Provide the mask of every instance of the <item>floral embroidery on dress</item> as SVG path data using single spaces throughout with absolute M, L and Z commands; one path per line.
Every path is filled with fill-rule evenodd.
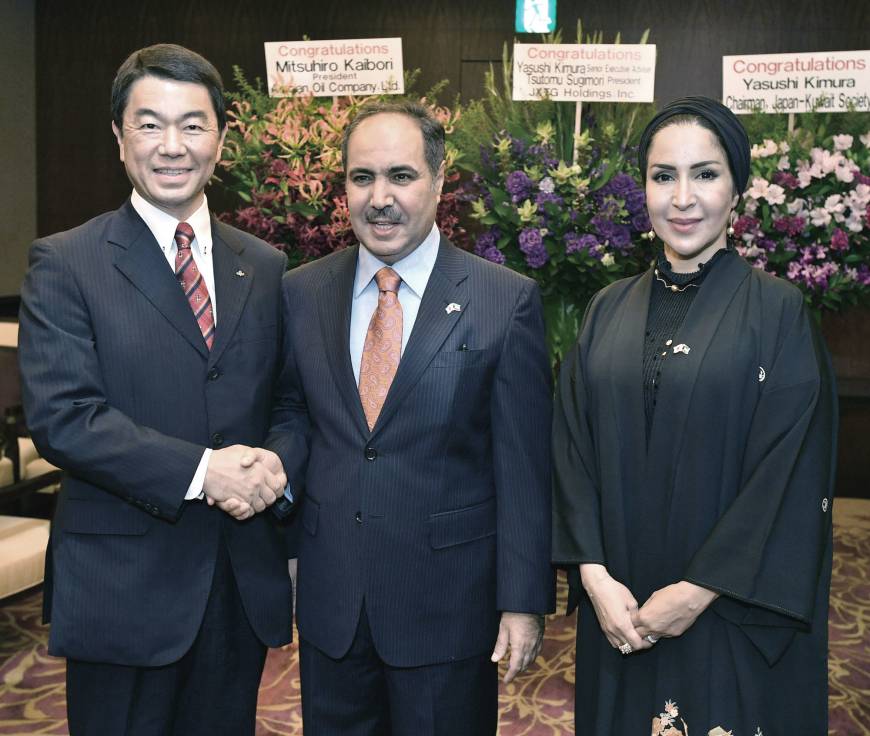
M 679 709 L 674 701 L 668 700 L 665 704 L 664 711 L 652 719 L 652 729 L 651 736 L 690 736 L 687 724 L 679 715 Z M 719 725 L 707 731 L 707 736 L 735 736 L 731 730 L 726 730 Z M 758 726 L 754 736 L 764 736 L 761 728 Z M 675 724 L 678 718 L 681 726 Z
M 682 725 L 682 731 L 678 726 L 674 725 L 676 720 L 679 716 L 679 711 L 677 705 L 673 701 L 669 700 L 665 704 L 664 711 L 657 717 L 653 717 L 651 736 L 688 736 L 688 728 L 684 720 L 680 717 L 680 722 Z

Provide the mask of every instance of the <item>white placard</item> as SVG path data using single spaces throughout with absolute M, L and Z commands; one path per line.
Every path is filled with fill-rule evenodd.
M 304 94 L 319 96 L 362 96 L 380 94 L 404 94 L 402 38 L 377 38 L 317 41 L 270 42 L 264 43 L 269 90 L 270 96 L 290 96 Z
M 747 114 L 757 111 L 764 113 L 841 112 L 848 112 L 850 105 L 857 111 L 870 111 L 870 51 L 844 51 L 780 54 L 723 56 L 723 103 L 737 114 Z
M 556 101 L 652 102 L 654 98 L 656 47 L 650 44 L 515 44 L 513 54 L 513 100 L 535 100 L 547 98 Z

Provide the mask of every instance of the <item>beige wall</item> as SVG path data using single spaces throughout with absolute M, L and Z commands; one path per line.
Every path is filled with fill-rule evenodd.
M 34 5 L 36 0 L 0 0 L 0 296 L 17 294 L 26 268 L 27 248 L 37 233 L 36 206 L 36 150 Z

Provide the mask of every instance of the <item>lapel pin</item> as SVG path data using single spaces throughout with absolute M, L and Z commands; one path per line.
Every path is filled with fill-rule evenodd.
M 242 270 L 240 269 L 235 272 L 235 276 L 240 277 L 245 277 L 246 273 Z
M 763 382 L 766 378 L 766 373 L 765 369 L 761 366 L 759 366 L 758 383 Z
M 678 353 L 689 354 L 690 350 L 690 347 L 683 343 L 680 344 L 673 347 L 673 352 L 674 354 Z
M 446 306 L 445 310 L 448 315 L 452 313 L 461 311 L 461 306 L 456 303 L 451 303 Z

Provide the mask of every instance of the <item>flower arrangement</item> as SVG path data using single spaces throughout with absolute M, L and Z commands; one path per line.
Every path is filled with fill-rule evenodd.
M 870 132 L 857 137 L 846 133 L 823 136 L 805 131 L 799 131 L 794 135 L 778 142 L 768 138 L 752 147 L 751 186 L 744 195 L 734 229 L 739 251 L 755 266 L 795 283 L 804 293 L 813 310 L 837 310 L 865 299 L 870 293 L 870 168 Z
M 593 291 L 625 274 L 648 262 L 648 251 L 637 246 L 640 236 L 650 229 L 643 192 L 631 172 L 633 166 L 626 160 L 614 161 L 602 154 L 587 130 L 579 140 L 580 153 L 577 163 L 569 164 L 557 158 L 551 144 L 552 125 L 541 124 L 530 142 L 504 132 L 497 135 L 488 149 L 481 153 L 482 165 L 463 192 L 472 203 L 472 216 L 486 228 L 476 236 L 474 247 L 476 254 L 495 262 L 505 264 L 539 280 L 545 292 L 563 292 L 567 296 L 576 292 L 576 287 L 583 282 Z
M 505 48 L 502 67 L 503 87 L 496 85 L 494 69 L 486 75 L 486 98 L 466 105 L 454 140 L 463 153 L 459 164 L 473 175 L 462 187 L 462 197 L 471 204 L 471 216 L 476 222 L 473 251 L 483 258 L 506 265 L 539 281 L 545 309 L 551 357 L 558 361 L 575 339 L 585 306 L 594 293 L 614 280 L 643 271 L 652 259 L 652 243 L 644 236 L 650 229 L 643 190 L 639 185 L 631 136 L 641 128 L 644 115 L 652 115 L 652 106 L 599 104 L 585 108 L 582 133 L 574 136 L 574 104 L 548 101 L 518 102 L 511 99 L 510 75 L 513 66 Z
M 251 85 L 236 66 L 235 79 L 240 91 L 230 95 L 227 138 L 220 165 L 224 172 L 224 185 L 241 199 L 240 207 L 230 213 L 224 213 L 221 218 L 287 252 L 291 267 L 356 243 L 350 223 L 341 157 L 341 142 L 343 131 L 359 107 L 371 98 L 319 98 L 303 96 L 273 98 L 263 91 L 261 84 Z M 449 145 L 445 190 L 438 208 L 437 219 L 443 233 L 461 245 L 467 242 L 459 217 L 460 202 L 454 189 L 459 176 L 454 164 L 455 152 Z M 459 115 L 427 101 L 437 93 L 437 88 L 421 101 L 430 107 L 450 134 Z M 413 85 L 413 75 L 406 83 L 406 89 Z

